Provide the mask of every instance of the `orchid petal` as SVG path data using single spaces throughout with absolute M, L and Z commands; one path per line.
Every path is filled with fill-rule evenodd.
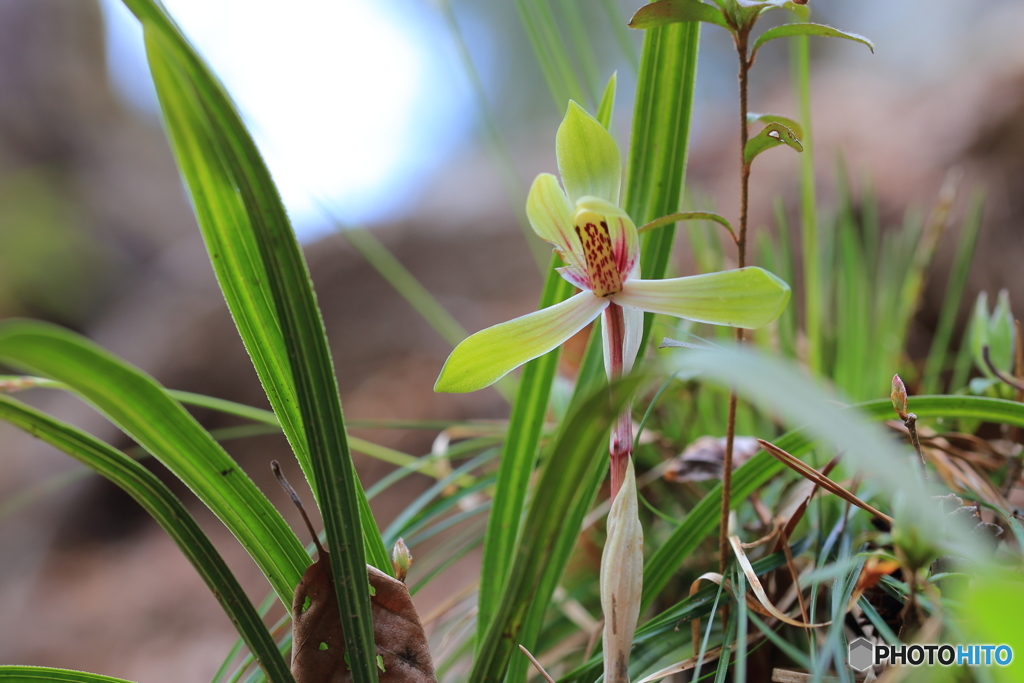
M 790 297 L 790 288 L 786 283 L 768 271 L 755 267 L 666 280 L 628 280 L 621 291 L 612 297 L 616 304 L 631 306 L 650 312 L 670 315 L 700 322 L 753 329 L 767 325 L 781 314 Z
M 612 243 L 612 248 L 616 258 L 616 263 L 623 280 L 627 280 L 639 264 L 639 239 L 636 227 L 628 216 L 624 217 L 613 216 L 608 218 L 609 236 Z
M 643 320 L 644 312 L 640 309 L 629 306 L 622 306 L 624 315 L 623 367 L 623 374 L 628 374 L 632 369 L 639 352 L 643 330 Z
M 607 313 L 602 319 L 601 332 L 602 339 L 603 359 L 606 375 L 610 379 L 614 379 L 612 361 L 613 357 L 612 340 L 609 331 L 608 317 Z
M 643 577 L 643 532 L 638 516 L 637 492 L 632 458 L 629 458 L 623 483 L 612 503 L 607 522 L 607 538 L 602 554 L 600 573 L 600 593 L 605 622 L 603 634 L 604 678 L 605 683 L 629 683 L 628 663 L 640 609 Z
M 623 326 L 624 337 L 622 341 L 622 375 L 628 374 L 632 369 L 639 351 L 643 329 L 643 311 L 629 306 L 620 306 L 623 313 Z M 613 376 L 611 363 L 612 355 L 611 343 L 607 325 L 601 325 L 605 371 L 610 380 Z
M 555 177 L 550 174 L 545 173 L 537 176 L 530 189 L 526 208 L 527 216 L 536 234 L 544 240 L 554 245 L 565 263 L 585 272 L 586 267 L 582 255 L 582 248 L 574 230 L 572 218 L 573 208 Z
M 623 209 L 603 199 L 593 196 L 586 196 L 577 200 L 573 220 L 576 225 L 576 215 L 583 211 L 593 212 L 605 216 L 609 231 L 609 237 L 616 260 L 616 265 L 621 277 L 625 278 L 629 275 L 638 259 L 639 255 L 639 240 L 636 228 L 629 216 Z
M 578 198 L 590 195 L 618 204 L 621 163 L 618 147 L 611 135 L 600 123 L 574 102 L 570 101 L 567 113 L 556 134 L 556 154 L 560 175 L 570 202 L 575 202 Z
M 591 290 L 591 284 L 585 271 L 582 272 L 577 268 L 569 266 L 555 268 L 561 277 L 577 288 L 587 290 Z
M 623 209 L 611 202 L 600 197 L 589 195 L 578 198 L 575 202 L 576 209 L 585 209 L 608 216 L 615 216 L 629 218 L 628 213 Z
M 469 337 L 457 346 L 446 362 L 434 387 L 435 391 L 455 393 L 471 392 L 489 386 L 518 366 L 550 351 L 564 342 L 592 321 L 610 302 L 606 299 L 596 297 L 588 291 L 584 291 L 558 304 L 483 330 Z

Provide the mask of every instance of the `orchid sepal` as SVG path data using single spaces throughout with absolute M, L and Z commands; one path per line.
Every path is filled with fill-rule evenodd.
M 751 329 L 762 327 L 775 320 L 783 311 L 790 298 L 790 288 L 785 282 L 770 272 L 757 267 L 748 267 L 740 269 L 664 280 L 628 280 L 624 285 L 623 290 L 614 296 L 614 302 L 624 306 L 631 306 L 648 312 L 668 315 L 706 323 Z
M 590 291 L 583 291 L 560 303 L 491 327 L 472 335 L 459 344 L 448 358 L 435 384 L 434 391 L 452 393 L 472 392 L 489 386 L 515 368 L 556 348 L 593 321 L 610 303 L 607 299 L 595 297 Z
M 582 259 L 579 239 L 574 230 L 573 219 L 574 207 L 569 201 L 554 175 L 543 173 L 536 177 L 529 191 L 526 208 L 527 216 L 532 228 L 537 235 L 554 246 L 562 259 L 569 267 L 585 272 L 586 266 Z
M 591 196 L 605 200 L 614 205 L 618 204 L 621 169 L 620 155 L 614 139 L 604 126 L 573 101 L 570 101 L 566 115 L 556 134 L 556 156 L 560 175 L 569 201 L 575 203 L 580 197 Z

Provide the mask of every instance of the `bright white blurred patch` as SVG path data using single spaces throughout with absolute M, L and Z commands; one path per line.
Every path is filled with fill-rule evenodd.
M 266 159 L 302 240 L 307 240 L 332 229 L 320 206 L 326 205 L 342 220 L 352 223 L 374 221 L 404 213 L 428 174 L 463 141 L 470 114 L 469 92 L 448 46 L 447 34 L 434 12 L 411 0 L 377 3 L 368 0 L 183 0 L 164 0 L 166 6 L 231 92 Z M 126 98 L 144 110 L 157 111 L 138 24 L 118 0 L 103 0 L 108 31 L 111 76 Z

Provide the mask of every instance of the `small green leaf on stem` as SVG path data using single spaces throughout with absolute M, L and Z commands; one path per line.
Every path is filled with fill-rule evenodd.
M 670 24 L 691 21 L 702 21 L 720 26 L 732 31 L 722 11 L 713 6 L 698 0 L 662 0 L 648 4 L 643 7 L 633 16 L 628 25 L 635 29 L 647 29 Z
M 774 9 L 786 8 L 801 14 L 805 13 L 808 0 L 736 0 L 736 4 L 746 9 L 755 8 L 759 9 L 761 14 L 767 11 Z
M 638 233 L 643 233 L 670 224 L 681 221 L 692 220 L 707 220 L 716 222 L 723 226 L 729 233 L 735 241 L 736 236 L 731 225 L 728 220 L 721 216 L 712 212 L 696 211 L 670 214 L 656 219 L 638 228 Z
M 798 152 L 803 152 L 803 146 L 794 131 L 780 122 L 770 122 L 763 130 L 748 141 L 744 151 L 744 164 L 750 164 L 754 158 L 763 152 L 774 147 L 784 144 L 789 146 Z
M 873 42 L 861 35 L 842 31 L 826 25 L 811 23 L 790 23 L 770 29 L 757 38 L 751 50 L 750 62 L 753 63 L 759 48 L 767 42 L 778 38 L 802 35 L 814 35 L 818 36 L 842 38 L 861 43 L 867 46 L 874 53 Z
M 747 121 L 749 125 L 757 122 L 768 123 L 779 123 L 791 129 L 798 139 L 802 140 L 804 136 L 802 127 L 796 120 L 779 115 L 767 113 L 753 113 L 751 112 L 747 114 Z

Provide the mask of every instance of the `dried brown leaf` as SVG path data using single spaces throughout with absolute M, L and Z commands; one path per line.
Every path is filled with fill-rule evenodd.
M 687 446 L 681 454 L 672 459 L 664 474 L 665 479 L 672 482 L 693 482 L 721 478 L 725 451 L 726 439 L 703 435 Z M 752 437 L 737 436 L 734 440 L 733 459 L 733 471 L 759 451 L 759 445 L 756 439 Z
M 353 679 L 345 660 L 345 646 L 331 572 L 329 556 L 322 552 L 319 560 L 308 568 L 296 589 L 293 602 L 293 652 L 291 668 L 296 683 L 349 683 Z M 437 683 L 424 631 L 406 586 L 401 582 L 368 565 L 368 578 L 371 589 L 371 604 L 378 665 L 384 669 L 377 672 L 380 683 Z

